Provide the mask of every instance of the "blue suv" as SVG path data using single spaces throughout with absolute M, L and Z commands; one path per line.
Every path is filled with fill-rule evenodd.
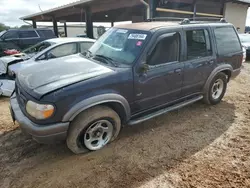
M 22 130 L 32 136 L 36 141 L 44 143 L 52 143 L 66 139 L 68 149 L 77 154 L 101 149 L 117 137 L 123 125 L 134 125 L 201 100 L 208 104 L 214 105 L 219 103 L 225 94 L 228 82 L 240 73 L 243 55 L 242 48 L 238 35 L 233 25 L 223 22 L 213 23 L 193 22 L 185 20 L 184 22 L 150 22 L 121 25 L 112 28 L 102 35 L 94 45 L 85 53 L 59 59 L 51 60 L 50 67 L 41 63 L 27 68 L 19 72 L 17 76 L 15 91 L 11 98 L 11 113 L 14 121 L 18 121 Z

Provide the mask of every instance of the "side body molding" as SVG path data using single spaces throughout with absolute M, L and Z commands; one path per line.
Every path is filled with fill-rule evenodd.
M 64 116 L 62 121 L 64 122 L 71 121 L 79 114 L 83 111 L 91 107 L 102 104 L 112 102 L 119 103 L 124 109 L 127 121 L 130 119 L 131 115 L 130 107 L 128 101 L 122 96 L 118 94 L 110 93 L 112 94 L 104 94 L 98 95 L 85 99 L 79 103 L 78 103 L 71 108 Z

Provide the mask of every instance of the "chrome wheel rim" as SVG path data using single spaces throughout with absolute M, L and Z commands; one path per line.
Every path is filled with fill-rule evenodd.
M 113 134 L 113 126 L 111 122 L 107 120 L 99 120 L 90 125 L 86 131 L 84 135 L 84 143 L 86 147 L 90 150 L 96 150 L 100 149 L 106 145 L 111 139 Z
M 223 80 L 219 79 L 217 79 L 214 83 L 212 89 L 212 98 L 215 100 L 219 99 L 221 95 L 223 92 L 224 87 Z

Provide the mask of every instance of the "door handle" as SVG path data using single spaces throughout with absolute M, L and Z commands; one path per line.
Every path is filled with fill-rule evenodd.
M 182 71 L 182 69 L 175 69 L 175 71 L 173 72 L 180 74 Z
M 208 64 L 210 64 L 210 65 L 214 63 L 214 60 L 210 60 L 209 62 L 208 60 Z

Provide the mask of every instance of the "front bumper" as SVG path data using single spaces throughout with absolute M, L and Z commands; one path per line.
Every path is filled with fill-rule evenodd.
M 24 133 L 31 135 L 33 139 L 40 143 L 54 143 L 60 141 L 65 140 L 67 136 L 67 131 L 69 126 L 69 122 L 45 125 L 39 125 L 34 123 L 25 116 L 21 110 L 17 101 L 16 96 L 15 94 L 11 97 L 10 102 L 10 109 L 13 120 L 15 121 L 15 120 L 19 123 L 20 127 Z

